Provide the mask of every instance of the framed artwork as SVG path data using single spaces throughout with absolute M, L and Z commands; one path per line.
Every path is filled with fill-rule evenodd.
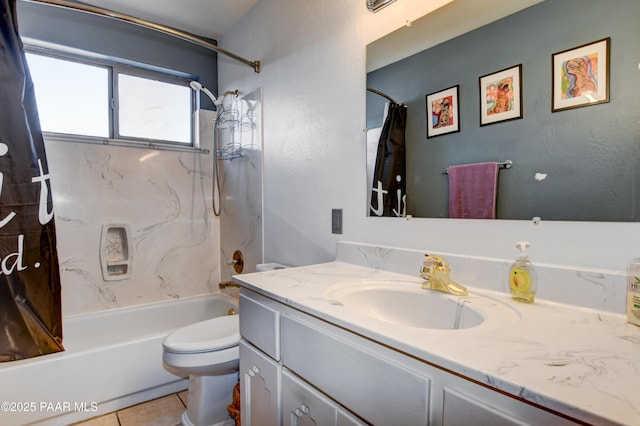
M 553 54 L 552 59 L 552 112 L 609 102 L 609 51 L 610 37 L 588 44 Z
M 480 125 L 482 126 L 508 120 L 521 119 L 523 116 L 521 79 L 522 81 L 522 64 L 486 75 L 479 78 L 480 98 Z
M 426 95 L 427 133 L 427 138 L 433 137 L 460 131 L 459 100 L 459 84 L 450 88 Z

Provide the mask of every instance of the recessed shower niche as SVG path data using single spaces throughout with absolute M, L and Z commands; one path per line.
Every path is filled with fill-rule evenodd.
M 100 255 L 103 278 L 105 281 L 124 280 L 131 276 L 133 253 L 130 227 L 126 224 L 110 224 L 102 226 L 102 230 L 100 248 Z

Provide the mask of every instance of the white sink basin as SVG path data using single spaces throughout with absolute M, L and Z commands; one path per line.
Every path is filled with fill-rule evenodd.
M 355 280 L 333 285 L 325 291 L 325 299 L 335 305 L 342 305 L 346 309 L 378 320 L 409 327 L 455 330 L 476 327 L 483 323 L 485 319 L 481 313 L 472 307 L 473 296 L 455 296 L 435 291 L 421 289 L 421 281 L 383 280 Z

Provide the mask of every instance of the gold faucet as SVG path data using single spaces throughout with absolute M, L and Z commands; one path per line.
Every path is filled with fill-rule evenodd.
M 468 290 L 463 286 L 453 281 L 450 277 L 450 268 L 447 261 L 443 258 L 436 256 L 425 254 L 423 265 L 420 270 L 420 276 L 425 280 L 422 284 L 422 288 L 451 294 L 459 296 L 464 296 L 468 295 Z

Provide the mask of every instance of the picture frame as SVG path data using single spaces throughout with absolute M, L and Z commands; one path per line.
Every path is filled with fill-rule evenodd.
M 594 105 L 609 102 L 610 38 L 605 38 L 587 44 L 552 54 L 552 112 Z
M 518 65 L 508 68 L 483 76 L 479 77 L 480 119 L 480 125 L 483 126 L 500 122 L 523 118 L 522 95 L 522 63 Z
M 427 138 L 430 138 L 460 131 L 459 94 L 459 85 L 457 85 L 446 89 L 426 95 Z

